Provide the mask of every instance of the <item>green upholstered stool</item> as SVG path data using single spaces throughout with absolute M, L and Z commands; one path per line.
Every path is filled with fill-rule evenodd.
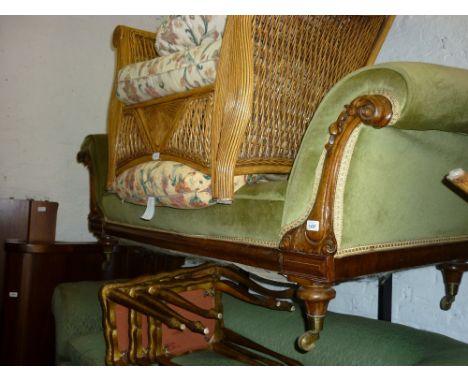
M 71 354 L 74 340 L 78 340 L 83 336 L 95 333 L 102 337 L 101 310 L 97 294 L 102 282 L 86 282 L 65 283 L 60 285 L 55 289 L 52 300 L 52 309 L 55 321 L 55 335 L 56 339 L 55 354 L 55 358 L 56 364 L 61 365 L 71 364 Z
M 295 349 L 295 340 L 304 330 L 305 324 L 299 308 L 293 313 L 272 310 L 244 303 L 225 294 L 223 300 L 225 326 L 273 350 L 298 360 L 305 365 L 468 365 L 468 345 L 445 336 L 407 327 L 397 324 L 348 315 L 329 313 L 321 337 L 314 350 L 308 353 L 302 353 Z M 105 353 L 105 345 L 101 321 L 101 311 L 98 299 L 99 282 L 63 283 L 56 288 L 53 298 L 53 311 L 56 321 L 56 360 L 58 365 L 104 365 Z M 216 353 L 204 351 L 174 358 L 175 362 L 182 365 L 241 365 L 236 361 L 223 357 Z

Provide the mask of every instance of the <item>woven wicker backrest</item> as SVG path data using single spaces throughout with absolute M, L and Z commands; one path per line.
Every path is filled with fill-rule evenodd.
M 253 25 L 254 55 L 254 93 L 253 110 L 240 151 L 237 166 L 280 165 L 291 165 L 299 148 L 302 137 L 319 103 L 330 88 L 345 75 L 365 65 L 368 61 L 385 20 L 385 16 L 255 16 Z
M 132 105 L 124 105 L 113 96 L 109 110 L 109 137 L 110 147 L 107 185 L 111 187 L 116 175 L 135 165 L 152 159 L 152 153 L 159 152 L 161 160 L 172 160 L 180 162 L 211 175 L 213 179 L 213 195 L 220 203 L 232 200 L 234 175 L 244 173 L 289 173 L 305 131 L 323 97 L 336 82 L 349 73 L 372 62 L 391 24 L 388 16 L 230 16 L 226 24 L 217 72 L 216 83 L 210 85 Z M 117 48 L 116 75 L 123 66 L 155 57 L 155 34 L 119 26 L 114 33 L 114 44 Z M 114 95 L 118 85 L 114 81 Z

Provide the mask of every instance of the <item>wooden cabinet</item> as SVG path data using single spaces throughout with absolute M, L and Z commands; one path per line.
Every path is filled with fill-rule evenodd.
M 54 288 L 60 283 L 87 280 L 102 280 L 102 265 L 103 259 L 101 246 L 95 243 L 30 243 L 23 241 L 10 241 L 5 242 L 6 264 L 5 286 L 3 296 L 4 306 L 1 323 L 1 331 L 2 335 L 0 359 L 2 365 L 54 365 L 54 323 L 51 311 L 51 301 Z
M 58 203 L 54 202 L 9 198 L 7 199 L 0 199 L 0 297 L 3 293 L 5 266 L 5 257 L 4 244 L 5 240 L 10 239 L 24 240 L 30 242 L 54 242 L 55 238 Z M 2 311 L 1 301 L 0 303 L 0 315 Z
M 54 365 L 54 323 L 51 311 L 51 300 L 54 288 L 60 283 L 90 280 L 100 280 L 116 278 L 133 277 L 146 273 L 155 273 L 175 269 L 183 263 L 183 258 L 172 256 L 157 256 L 151 251 L 135 247 L 116 247 L 105 270 L 103 270 L 104 257 L 102 247 L 97 243 L 67 243 L 55 242 L 55 237 L 58 203 L 43 201 L 12 199 L 0 199 L 0 365 Z

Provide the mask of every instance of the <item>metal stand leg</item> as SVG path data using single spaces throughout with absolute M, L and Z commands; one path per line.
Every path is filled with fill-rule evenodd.
M 378 320 L 382 320 L 391 322 L 392 316 L 392 274 L 389 274 L 379 279 L 378 296 Z

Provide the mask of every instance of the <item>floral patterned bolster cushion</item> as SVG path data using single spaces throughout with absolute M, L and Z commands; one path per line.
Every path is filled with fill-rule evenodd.
M 141 164 L 128 169 L 119 176 L 114 183 L 111 191 L 115 192 L 121 199 L 135 204 L 146 205 L 149 196 L 155 197 L 157 205 L 166 206 L 184 209 L 191 209 L 207 207 L 215 203 L 212 197 L 211 188 L 211 177 L 188 166 L 177 162 L 169 161 L 155 161 Z M 234 178 L 234 189 L 236 191 L 247 183 L 254 183 L 258 177 L 250 175 L 241 175 Z
M 216 77 L 216 69 L 221 47 L 221 38 L 209 43 L 180 52 L 146 61 L 128 65 L 121 69 L 118 76 L 117 91 L 117 98 L 126 104 L 133 104 L 172 94 L 186 91 L 213 83 Z
M 224 30 L 226 20 L 226 16 L 217 15 L 213 16 L 195 15 L 179 15 L 175 16 L 168 16 L 159 27 L 156 36 L 155 44 L 156 50 L 159 56 L 164 56 L 196 47 L 201 45 L 210 43 L 222 37 Z

